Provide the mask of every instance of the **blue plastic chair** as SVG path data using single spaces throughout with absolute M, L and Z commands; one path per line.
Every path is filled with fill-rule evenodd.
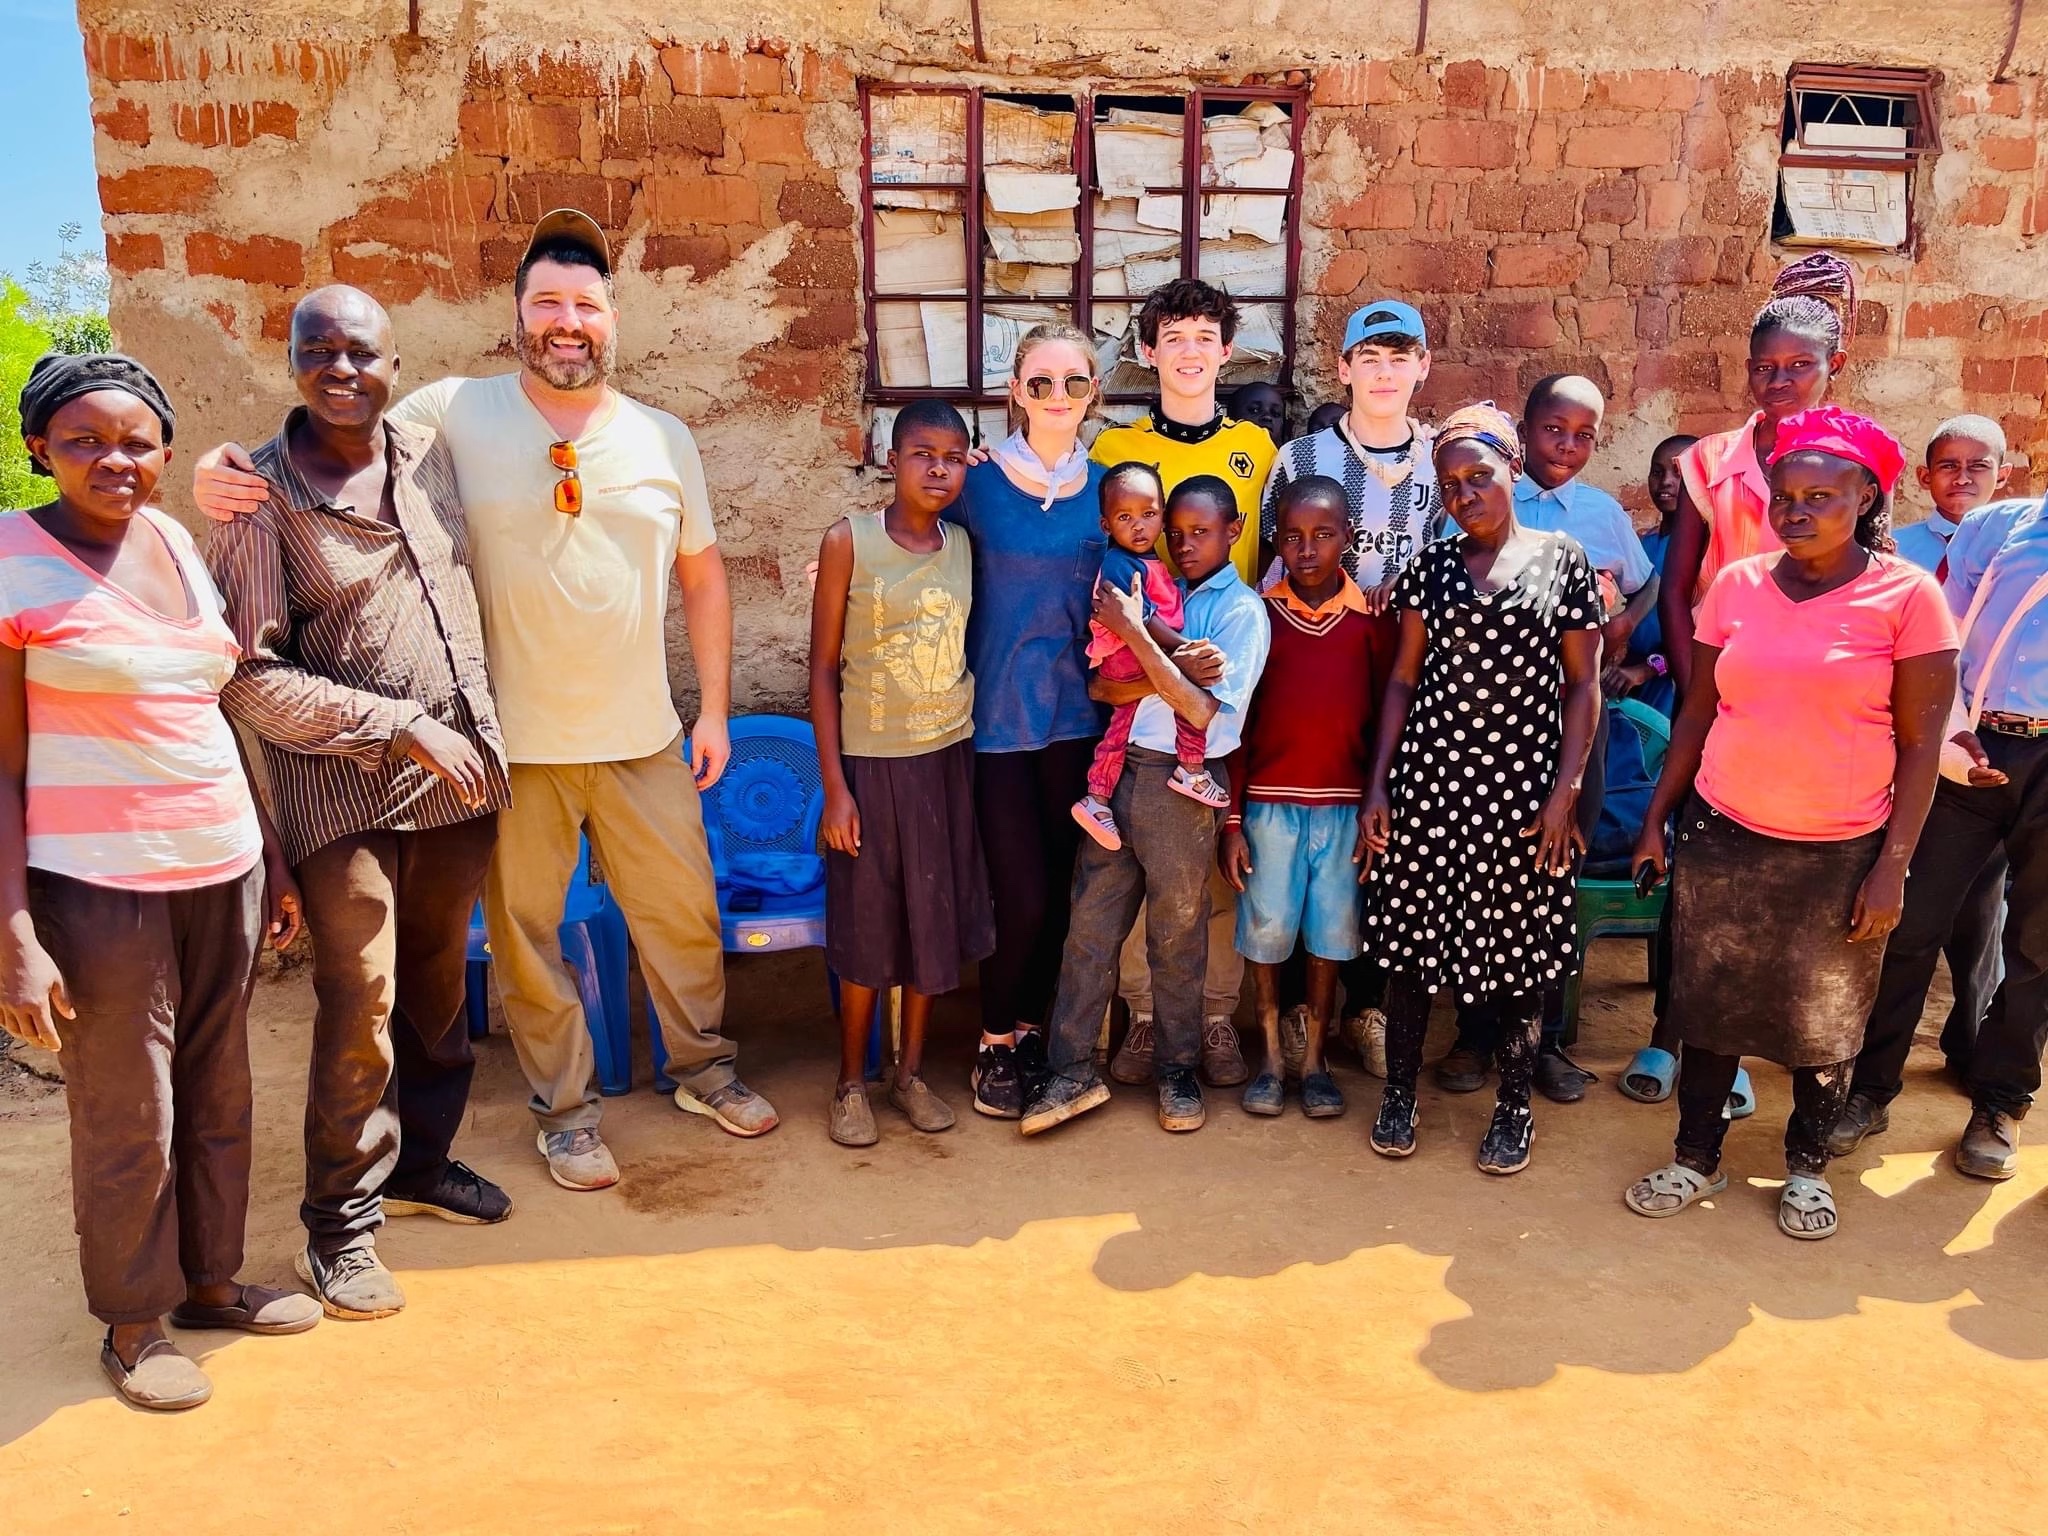
M 1582 876 L 1576 887 L 1577 947 L 1580 969 L 1572 973 L 1566 984 L 1565 1019 L 1567 1043 L 1576 1042 L 1584 959 L 1588 946 L 1597 939 L 1616 935 L 1647 938 L 1649 978 L 1652 985 L 1659 980 L 1656 935 L 1669 894 L 1668 881 L 1652 889 L 1646 897 L 1635 894 L 1632 871 L 1622 870 L 1619 878 Z M 1632 698 L 1607 701 L 1610 733 L 1629 729 L 1637 735 L 1645 767 L 1653 779 L 1660 772 L 1669 747 L 1670 723 L 1660 712 Z
M 590 848 L 586 838 L 580 844 L 578 861 L 570 882 L 558 935 L 564 961 L 572 967 L 592 1039 L 600 1090 L 605 1096 L 619 1096 L 631 1091 L 630 1029 L 631 1025 L 626 923 L 606 886 L 590 879 Z M 467 948 L 465 1013 L 472 1037 L 488 1033 L 489 950 L 480 903 L 472 913 Z
M 734 718 L 730 724 L 732 756 L 720 780 L 703 796 L 703 816 L 716 882 L 723 948 L 736 954 L 823 946 L 825 939 L 825 865 L 818 843 L 825 801 L 815 737 L 809 722 L 776 714 Z M 879 997 L 867 1054 L 868 1075 L 879 1073 L 885 1000 Z M 654 1031 L 657 1071 L 665 1062 L 657 1021 Z M 837 979 L 828 975 L 836 1015 Z

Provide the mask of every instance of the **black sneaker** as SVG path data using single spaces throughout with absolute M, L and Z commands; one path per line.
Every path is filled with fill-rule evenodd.
M 1020 1132 L 1026 1136 L 1037 1135 L 1108 1101 L 1111 1091 L 1088 1066 L 1081 1077 L 1053 1073 L 1044 1079 L 1038 1091 L 1024 1108 L 1020 1118 Z
M 1020 1082 L 1023 1100 L 1028 1103 L 1049 1074 L 1045 1033 L 1042 1027 L 1028 1031 L 1018 1030 L 1014 1052 L 1015 1069 Z
M 1827 1134 L 1826 1145 L 1830 1157 L 1845 1157 L 1853 1153 L 1866 1137 L 1883 1133 L 1889 1126 L 1889 1107 L 1867 1092 L 1853 1091 L 1849 1097 L 1839 1118 Z
M 1371 1133 L 1371 1144 L 1374 1151 L 1388 1157 L 1405 1158 L 1414 1152 L 1416 1144 L 1416 1101 L 1413 1089 L 1390 1084 L 1383 1091 L 1379 1112 Z
M 1158 1085 L 1159 1120 L 1162 1128 L 1170 1132 L 1190 1132 L 1201 1128 L 1205 1121 L 1205 1111 L 1200 1084 L 1194 1068 L 1170 1067 L 1162 1070 Z
M 1581 1067 L 1567 1056 L 1559 1045 L 1547 1044 L 1539 1051 L 1534 1074 L 1536 1088 L 1552 1101 L 1563 1104 L 1576 1103 L 1583 1099 L 1588 1085 L 1598 1080 L 1597 1075 Z
M 990 1117 L 1012 1120 L 1020 1118 L 1023 1106 L 1023 1093 L 1014 1050 L 1009 1046 L 985 1045 L 978 1051 L 971 1079 L 974 1110 Z
M 1491 1174 L 1508 1175 L 1521 1171 L 1530 1161 L 1533 1139 L 1533 1116 L 1528 1106 L 1515 1107 L 1503 1104 L 1497 1106 L 1480 1148 L 1477 1161 L 1480 1169 Z
M 513 1210 L 511 1198 L 499 1187 L 458 1160 L 448 1159 L 431 1182 L 404 1190 L 387 1185 L 381 1200 L 386 1215 L 397 1216 L 429 1214 L 454 1223 L 476 1225 L 502 1223 Z

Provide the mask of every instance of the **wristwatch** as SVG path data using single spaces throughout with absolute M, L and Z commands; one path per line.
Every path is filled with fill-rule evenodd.
M 1653 672 L 1660 677 L 1668 676 L 1668 665 L 1664 656 L 1660 653 L 1651 653 L 1644 659 Z

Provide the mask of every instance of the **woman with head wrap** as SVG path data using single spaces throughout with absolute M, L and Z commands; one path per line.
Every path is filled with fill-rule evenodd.
M 1766 513 L 1771 495 L 1766 471 L 1780 421 L 1821 404 L 1845 362 L 1854 330 L 1856 287 L 1853 267 L 1831 251 L 1819 251 L 1782 269 L 1750 329 L 1747 382 L 1756 411 L 1737 428 L 1699 438 L 1677 461 L 1681 485 L 1660 588 L 1659 615 L 1672 682 L 1681 696 L 1690 681 L 1694 613 L 1719 570 L 1744 557 L 1779 547 Z M 1661 1102 L 1670 1095 L 1677 1066 L 1676 1045 L 1667 1014 L 1661 1012 L 1649 1045 L 1637 1053 L 1617 1082 L 1623 1094 L 1643 1102 Z M 1746 1116 L 1755 1104 L 1746 1080 L 1739 1084 L 1733 1111 Z M 1668 946 L 1668 929 L 1658 942 Z
M 60 1054 L 70 1112 L 74 1205 L 88 1306 L 108 1328 L 100 1360 L 114 1387 L 139 1408 L 195 1407 L 211 1394 L 206 1376 L 164 1336 L 164 1315 L 179 1326 L 282 1334 L 313 1327 L 321 1310 L 309 1297 L 238 1283 L 249 1186 L 252 1098 L 244 1015 L 267 914 L 272 942 L 287 944 L 300 926 L 290 873 L 248 786 L 235 738 L 217 704 L 238 652 L 190 535 L 148 504 L 167 460 L 176 418 L 157 380 L 131 358 L 50 356 L 38 362 L 19 400 L 23 437 L 35 468 L 55 482 L 53 501 L 0 517 L 0 1027 Z
M 1406 1157 L 1415 1147 L 1416 1085 L 1432 994 L 1450 987 L 1488 1034 L 1499 1064 L 1498 1102 L 1477 1159 L 1486 1172 L 1509 1175 L 1527 1165 L 1534 1135 L 1529 1100 L 1539 1041 L 1542 992 L 1564 977 L 1574 942 L 1573 854 L 1581 846 L 1574 809 L 1595 728 L 1600 610 L 1592 568 L 1576 541 L 1519 525 L 1511 491 L 1523 459 L 1513 420 L 1488 403 L 1456 411 L 1437 429 L 1432 454 L 1446 509 L 1461 532 L 1422 549 L 1398 577 L 1392 599 L 1402 625 L 1360 823 L 1367 952 L 1388 970 L 1387 1083 L 1371 1143 L 1383 1156 Z
M 1898 443 L 1868 419 L 1823 406 L 1779 421 L 1770 456 L 1768 518 L 1778 550 L 1740 560 L 1720 571 L 1697 613 L 1692 675 L 1635 856 L 1640 878 L 1661 876 L 1666 867 L 1665 820 L 1677 812 L 1671 895 L 1674 959 L 1668 1020 L 1683 1047 L 1675 1160 L 1627 1189 L 1625 1202 L 1642 1216 L 1667 1217 L 1728 1186 L 1719 1168 L 1727 1098 L 1741 1056 L 1757 1055 L 1791 1068 L 1794 1108 L 1784 1136 L 1786 1173 L 1777 1224 L 1795 1239 L 1830 1237 L 1839 1219 L 1825 1175 L 1828 1135 L 1850 1092 L 1853 1063 L 1878 983 L 1886 936 L 1900 920 L 1907 866 L 1932 799 L 1945 717 L 1955 688 L 1957 632 L 1932 576 L 1892 554 L 1886 503 L 1905 463 Z

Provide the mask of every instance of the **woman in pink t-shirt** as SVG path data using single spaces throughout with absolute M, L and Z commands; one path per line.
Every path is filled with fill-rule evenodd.
M 252 1106 L 245 1009 L 264 927 L 280 948 L 298 932 L 297 893 L 277 842 L 250 791 L 237 744 L 217 700 L 240 654 L 192 537 L 148 504 L 166 462 L 175 416 L 156 379 L 125 356 L 49 356 L 38 362 L 20 398 L 21 433 L 35 468 L 56 483 L 50 503 L 0 516 L 0 945 L 0 1029 L 59 1054 L 69 1106 L 75 1215 L 87 1305 L 106 1328 L 100 1365 L 126 1401 L 154 1411 L 195 1407 L 211 1394 L 206 1375 L 164 1335 L 164 1314 L 178 1327 L 288 1334 L 315 1326 L 322 1310 L 311 1297 L 238 1282 L 249 1193 Z
M 1943 724 L 1955 686 L 1956 632 L 1932 577 L 1892 555 L 1886 501 L 1904 465 L 1899 445 L 1873 423 L 1831 406 L 1780 421 L 1770 464 L 1769 524 L 1783 551 L 1749 556 L 1721 570 L 1697 612 L 1692 676 L 1634 862 L 1645 875 L 1665 872 L 1665 820 L 1677 812 L 1672 898 L 1674 953 L 1669 1022 L 1682 1044 L 1676 1158 L 1627 1190 L 1625 1201 L 1642 1216 L 1666 1217 L 1727 1186 L 1719 1167 L 1726 1101 L 1742 1056 L 1757 1055 L 1792 1069 L 1794 1108 L 1785 1136 L 1787 1174 L 1777 1221 L 1790 1237 L 1824 1239 L 1837 1227 L 1825 1139 L 1845 1100 L 1885 947 L 1903 905 L 1905 872 L 1932 798 Z

